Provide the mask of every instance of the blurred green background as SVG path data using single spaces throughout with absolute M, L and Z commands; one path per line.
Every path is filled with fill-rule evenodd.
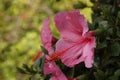
M 26 75 L 22 75 L 17 71 L 16 67 L 21 66 L 25 63 L 26 64 L 33 64 L 32 59 L 32 58 L 40 49 L 40 32 L 43 20 L 47 17 L 49 16 L 49 17 L 53 18 L 54 14 L 61 11 L 65 11 L 77 9 L 81 10 L 81 13 L 84 14 L 87 19 L 89 23 L 92 23 L 91 15 L 92 13 L 91 7 L 93 6 L 93 2 L 92 4 L 89 0 L 0 0 L 0 80 L 22 80 L 26 79 Z M 57 35 L 56 30 L 53 28 L 52 28 L 54 36 L 55 35 Z M 54 24 L 51 25 L 54 26 Z

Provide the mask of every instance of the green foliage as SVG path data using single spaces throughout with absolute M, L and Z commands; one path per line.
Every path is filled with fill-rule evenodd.
M 18 67 L 17 68 L 18 71 L 23 74 L 27 74 L 31 76 L 27 79 L 32 80 L 32 79 L 39 80 L 43 80 L 44 79 L 43 75 L 44 76 L 42 72 L 43 72 L 42 69 L 43 71 L 44 59 L 46 57 L 44 57 L 37 59 L 37 60 L 34 64 L 29 67 L 28 65 L 24 64 L 23 64 L 22 68 Z
M 119 80 L 120 78 L 119 72 L 120 64 L 119 66 L 120 62 L 120 39 L 119 34 L 120 30 L 118 29 L 120 29 L 119 25 L 120 27 L 119 11 L 120 9 L 119 4 L 120 4 L 118 0 L 110 0 L 102 1 L 104 0 L 99 0 L 97 1 L 96 1 L 94 6 L 93 7 L 94 14 L 93 15 L 93 24 L 91 24 L 92 28 L 90 29 L 95 29 L 96 34 L 97 38 L 97 43 L 95 55 L 95 73 L 93 70 L 94 75 L 94 79 L 97 80 Z

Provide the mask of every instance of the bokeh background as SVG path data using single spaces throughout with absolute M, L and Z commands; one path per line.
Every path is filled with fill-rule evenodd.
M 0 80 L 25 80 L 27 77 L 27 75 L 23 75 L 18 72 L 16 68 L 16 67 L 20 67 L 24 64 L 33 64 L 32 60 L 33 56 L 40 50 L 41 41 L 40 43 L 40 33 L 42 25 L 43 20 L 47 17 L 53 18 L 54 14 L 61 11 L 68 11 L 76 9 L 79 9 L 82 14 L 86 17 L 89 23 L 92 23 L 92 19 L 91 16 L 93 13 L 91 8 L 93 5 L 93 3 L 89 0 L 0 0 Z M 53 22 L 51 25 L 51 26 L 54 36 L 57 36 L 58 38 L 58 34 L 56 30 L 56 29 L 53 28 L 54 24 Z

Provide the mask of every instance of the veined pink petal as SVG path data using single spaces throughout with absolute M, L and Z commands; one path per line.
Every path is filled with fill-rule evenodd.
M 61 52 L 65 50 L 67 50 L 66 52 L 62 53 L 61 58 L 62 62 L 66 65 L 70 67 L 72 67 L 81 62 L 85 62 L 85 66 L 89 68 L 93 66 L 92 65 L 94 60 L 94 53 L 95 41 L 94 32 L 90 31 L 88 33 L 88 27 L 87 22 L 83 15 L 80 14 L 79 11 L 75 10 L 76 11 L 66 12 L 62 12 L 55 15 L 54 19 L 56 26 L 60 33 L 62 38 L 57 42 L 56 47 L 56 52 L 60 52 L 61 50 Z
M 90 42 L 86 44 L 83 49 L 83 56 L 86 57 L 85 60 L 85 65 L 87 68 L 91 68 L 94 62 L 94 53 L 95 41 L 95 37 L 91 37 L 91 41 L 88 41 Z
M 74 24 L 74 28 L 75 27 L 80 31 L 82 31 L 82 35 L 83 35 L 88 31 L 88 27 L 87 22 L 84 16 L 80 14 L 79 10 L 74 10 L 76 11 L 72 11 L 67 13 L 68 19 L 72 24 L 73 26 Z
M 44 47 L 48 50 L 49 54 L 53 53 L 54 52 L 52 46 L 52 34 L 49 26 L 50 22 L 49 18 L 47 18 L 44 22 L 43 27 L 41 31 L 41 40 Z
M 59 40 L 56 45 L 56 51 L 60 50 L 60 51 L 63 51 L 65 49 L 69 48 L 66 52 L 61 55 L 61 59 L 64 64 L 70 67 L 73 67 L 75 64 L 77 64 L 76 60 L 78 60 L 80 58 L 80 60 L 79 61 L 81 61 L 82 62 L 84 60 L 84 58 L 81 58 L 81 55 L 82 55 L 82 49 L 84 45 L 85 45 L 86 43 L 82 41 L 82 38 L 81 41 L 78 41 L 78 43 L 71 43 L 66 41 L 66 40 L 63 39 Z M 81 45 L 80 45 L 81 44 Z M 69 47 L 70 47 L 70 48 Z
M 92 38 L 91 41 L 88 42 L 83 48 L 82 52 L 82 56 L 78 59 L 77 58 L 74 62 L 74 64 L 77 64 L 81 62 L 82 59 L 83 61 L 84 62 L 86 67 L 89 68 L 91 68 L 93 66 L 94 60 L 94 49 L 95 45 L 92 44 L 95 44 L 95 38 Z
M 67 80 L 66 76 L 63 74 L 63 73 L 55 63 L 56 62 L 48 62 L 44 64 L 44 74 L 51 74 L 56 77 L 49 80 L 55 80 L 55 79 L 58 80 Z M 56 79 L 56 78 L 57 78 L 58 79 Z
M 55 15 L 54 19 L 56 26 L 58 29 L 63 39 L 66 39 L 64 40 L 75 42 L 76 41 L 83 35 L 88 31 L 88 26 L 86 20 L 83 15 L 80 14 L 79 11 L 75 10 L 76 11 L 66 12 L 62 12 Z
M 65 41 L 67 40 L 62 39 L 57 42 L 56 47 L 56 51 L 61 50 L 59 51 L 63 51 L 65 49 L 69 48 L 66 52 L 61 55 L 61 59 L 64 64 L 70 67 L 76 66 L 75 65 L 80 63 L 81 62 L 85 62 L 86 65 L 92 64 L 91 65 L 93 64 L 94 57 L 93 59 L 94 53 L 94 51 L 93 50 L 95 46 L 95 38 L 94 37 L 90 37 L 89 39 L 89 36 L 87 37 L 84 38 L 84 37 L 75 43 L 70 42 L 72 43 Z M 89 64 L 87 61 L 89 58 L 91 62 Z M 90 68 L 90 66 L 85 66 L 88 68 Z M 89 47 L 88 45 L 89 43 Z

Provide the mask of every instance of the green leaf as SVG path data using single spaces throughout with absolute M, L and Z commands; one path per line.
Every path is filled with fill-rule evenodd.
M 27 73 L 24 69 L 17 67 L 17 70 L 21 73 L 26 74 Z
M 108 28 L 108 21 L 100 21 L 99 23 L 99 27 L 104 30 L 107 30 Z
M 72 77 L 70 78 L 74 77 L 74 67 L 68 70 L 70 71 L 67 72 L 67 76 Z
M 45 62 L 45 54 L 42 58 L 40 66 L 40 67 L 43 71 L 43 67 Z
M 83 74 L 79 76 L 78 75 L 77 80 L 89 80 L 87 78 L 87 74 Z
M 46 54 L 48 54 L 48 51 L 42 46 L 41 45 L 41 50 Z
M 111 80 L 119 80 L 120 74 L 120 69 L 118 69 L 114 74 L 114 75 L 108 78 Z
M 118 76 L 119 78 L 120 74 L 120 69 L 119 69 L 115 72 L 115 76 Z
M 120 10 L 118 13 L 118 17 L 120 20 Z
M 100 35 L 104 33 L 105 33 L 108 28 L 108 21 L 100 21 L 98 24 L 99 28 L 98 28 L 95 30 L 94 30 L 96 34 L 96 35 Z
M 45 56 L 44 56 L 42 57 L 41 57 L 35 61 L 34 65 L 33 65 L 36 69 L 40 71 L 43 70 L 44 62 L 45 60 Z
M 116 36 L 117 35 L 119 38 L 120 36 L 120 28 L 117 28 Z
M 25 64 L 23 64 L 23 68 L 28 72 L 31 72 L 31 70 L 29 66 Z
M 109 35 L 113 35 L 113 28 L 109 28 L 107 31 Z
M 115 42 L 112 44 L 111 45 L 109 48 L 109 52 L 111 55 L 112 56 L 119 56 L 120 52 L 120 44 L 117 42 Z
M 99 49 L 107 47 L 107 42 L 105 41 L 101 43 L 100 42 L 98 43 L 97 48 Z
M 35 80 L 40 80 L 40 78 L 36 78 Z
M 105 74 L 102 70 L 98 69 L 97 68 L 97 72 L 94 73 L 95 77 L 95 80 L 104 80 L 105 76 Z

